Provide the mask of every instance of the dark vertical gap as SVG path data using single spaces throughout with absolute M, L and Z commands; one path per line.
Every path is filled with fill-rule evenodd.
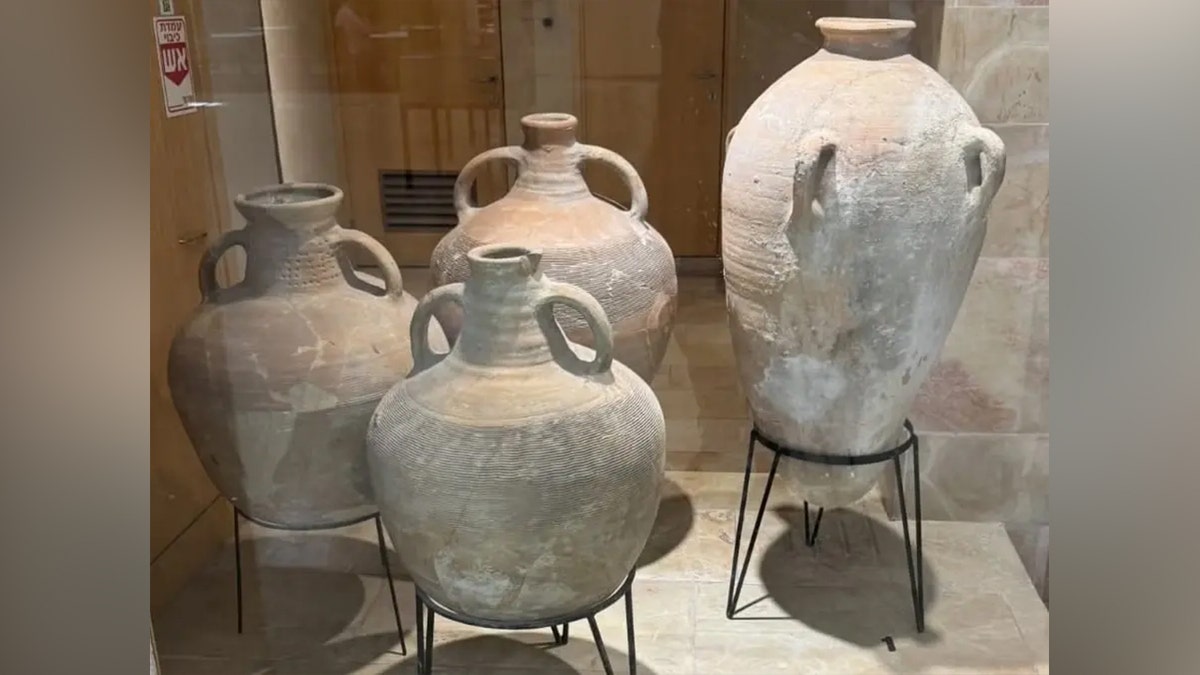
M 266 43 L 265 17 L 261 0 L 259 0 L 258 5 L 260 24 L 261 41 L 264 61 L 267 87 L 267 94 L 272 124 L 273 144 L 277 182 L 283 183 L 282 162 L 279 147 L 279 139 L 275 95 L 272 87 L 270 58 Z

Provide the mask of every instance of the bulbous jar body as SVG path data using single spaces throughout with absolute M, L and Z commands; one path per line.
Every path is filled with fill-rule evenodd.
M 903 420 L 944 343 L 966 291 L 985 237 L 986 212 L 1004 176 L 1005 150 L 997 135 L 982 127 L 966 102 L 932 69 L 904 52 L 912 21 L 825 18 L 816 22 L 826 39 L 824 48 L 777 80 L 752 104 L 732 134 L 728 145 L 722 187 L 722 250 L 730 324 L 739 373 L 758 429 L 781 444 L 827 454 L 865 455 L 892 448 L 904 439 Z M 851 467 L 785 461 L 781 476 L 811 502 L 841 507 L 869 491 L 885 464 Z
M 411 370 L 409 331 L 416 300 L 404 291 L 398 267 L 382 245 L 360 231 L 342 229 L 333 219 L 343 195 L 335 186 L 290 183 L 239 196 L 235 203 L 248 224 L 225 234 L 202 259 L 200 274 L 203 302 L 176 335 L 169 354 L 168 377 L 175 407 L 208 475 L 223 495 L 247 516 L 265 524 L 293 528 L 324 527 L 352 521 L 376 513 L 366 465 L 365 436 L 370 416 L 385 392 Z M 246 251 L 245 279 L 229 288 L 218 287 L 214 268 L 224 252 L 235 245 Z M 346 244 L 362 247 L 379 260 L 385 289 L 357 275 L 341 250 Z M 431 340 L 445 344 L 439 329 L 434 325 Z
M 599 301 L 613 327 L 615 358 L 649 382 L 662 362 L 673 326 L 677 299 L 677 281 L 673 254 L 663 237 L 646 222 L 647 200 L 645 187 L 633 166 L 612 150 L 575 142 L 576 119 L 571 115 L 546 113 L 527 116 L 521 120 L 525 136 L 524 145 L 490 149 L 470 161 L 461 172 L 454 193 L 460 223 L 441 240 L 432 255 L 431 274 L 435 286 L 465 281 L 469 274 L 468 251 L 480 245 L 511 243 L 541 250 L 543 273 L 555 280 L 576 285 Z M 606 163 L 622 173 L 632 194 L 631 209 L 625 212 L 592 194 L 582 176 L 581 165 L 588 160 Z M 471 205 L 469 193 L 478 170 L 492 160 L 504 160 L 516 165 L 517 178 L 511 190 L 502 198 L 481 208 Z M 575 313 L 559 310 L 555 316 L 570 340 L 590 347 L 592 336 L 586 325 Z M 462 317 L 455 307 L 445 307 L 438 315 L 451 340 L 457 335 Z
M 441 304 L 453 301 L 463 308 L 464 324 L 449 354 L 436 354 L 414 337 L 415 373 L 395 386 L 380 403 L 367 436 L 372 479 L 386 526 L 410 575 L 431 599 L 453 611 L 488 620 L 533 620 L 551 618 L 584 609 L 615 591 L 632 570 L 647 541 L 657 513 L 665 460 L 665 425 L 661 409 L 649 386 L 628 368 L 613 360 L 611 329 L 598 302 L 577 287 L 549 280 L 537 272 L 538 253 L 520 247 L 488 246 L 470 251 L 471 274 L 467 282 L 438 287 L 422 300 L 412 324 L 415 337 Z M 553 317 L 558 304 L 579 311 L 594 332 L 595 351 L 568 341 Z

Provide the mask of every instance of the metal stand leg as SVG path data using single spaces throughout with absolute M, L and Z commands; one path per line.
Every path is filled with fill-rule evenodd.
M 632 584 L 626 592 L 625 604 L 626 608 L 627 636 L 629 667 L 630 675 L 636 675 L 637 671 L 636 641 L 634 623 L 632 596 Z
M 415 604 L 415 615 L 417 638 L 417 675 L 428 675 L 432 669 L 433 632 L 434 614 L 433 610 L 425 606 L 418 592 L 414 590 Z
M 805 542 L 805 544 L 810 547 L 814 546 L 824 510 L 824 506 L 819 508 L 815 521 L 810 530 L 809 510 L 810 511 L 809 503 L 805 500 L 804 505 Z
M 749 484 L 752 470 L 755 445 L 755 439 L 753 433 L 751 433 L 747 455 L 747 459 L 741 495 L 737 522 L 735 532 L 735 542 L 733 547 L 730 578 L 726 613 L 727 619 L 732 619 L 734 610 L 734 588 L 736 583 L 740 544 L 745 511 L 747 503 Z
M 460 614 L 442 606 L 427 596 L 414 584 L 416 615 L 417 660 L 416 667 L 418 675 L 431 675 L 433 662 L 434 626 L 435 615 L 468 625 L 494 630 L 526 630 L 550 628 L 557 646 L 567 644 L 570 623 L 586 618 L 599 654 L 604 674 L 614 675 L 613 666 L 596 620 L 597 613 L 615 604 L 624 593 L 629 651 L 630 675 L 637 675 L 636 649 L 631 590 L 635 572 L 631 571 L 623 584 L 605 599 L 586 608 L 551 618 L 528 620 L 503 620 L 487 619 Z
M 907 510 L 907 502 L 903 482 L 900 455 L 895 456 L 893 460 L 902 525 L 915 620 L 918 633 L 924 632 L 923 554 L 922 547 L 920 506 L 920 484 L 918 450 L 914 442 L 914 470 L 913 474 L 916 517 L 916 555 L 914 555 Z
M 240 527 L 240 511 L 235 507 L 233 511 L 233 521 L 235 552 L 235 575 L 237 614 L 237 630 L 238 634 L 242 634 L 243 630 L 243 604 L 242 581 L 241 552 Z
M 865 465 L 892 461 L 894 466 L 914 613 L 918 633 L 925 631 L 925 606 L 923 556 L 923 529 L 919 449 L 919 438 L 910 421 L 906 419 L 903 424 L 910 437 L 903 443 L 889 449 L 865 455 L 831 455 L 813 452 L 801 448 L 787 447 L 759 433 L 757 427 L 751 431 L 734 541 L 726 613 L 727 619 L 733 619 L 754 549 L 780 459 L 784 455 L 797 460 L 829 465 Z M 752 465 L 756 444 L 761 444 L 775 453 L 739 577 L 738 567 Z M 915 551 L 910 527 L 902 473 L 901 458 L 910 448 L 913 454 L 913 482 L 915 521 Z M 805 544 L 809 547 L 815 546 L 824 509 L 820 507 L 813 521 L 810 504 L 804 501 Z
M 587 619 L 601 658 L 604 671 L 606 675 L 614 675 L 614 671 L 608 656 L 607 651 L 602 638 L 597 624 L 594 615 L 589 615 Z
M 393 610 L 401 647 L 401 655 L 407 655 L 407 650 L 403 626 L 388 557 L 382 524 L 381 516 L 377 513 L 374 518 L 381 561 L 387 577 Z
M 914 434 L 912 447 L 913 459 L 914 491 L 916 539 L 916 566 L 918 611 L 917 616 L 917 624 L 918 632 L 925 632 L 925 608 L 923 562 L 923 535 L 922 531 L 923 521 L 921 502 L 920 468 L 919 461 L 919 440 Z
M 736 604 L 746 577 L 757 538 L 781 456 L 775 452 L 760 506 L 754 523 L 740 576 L 736 576 L 742 529 L 744 521 L 750 472 L 752 468 L 752 462 L 755 438 L 752 434 L 741 501 L 735 535 L 733 561 L 731 569 L 730 591 L 726 613 L 727 619 L 732 619 L 736 609 Z
M 423 675 L 427 672 L 424 667 L 425 654 L 424 625 L 424 614 L 425 608 L 418 593 L 414 589 L 417 650 L 417 662 L 416 667 L 418 675 Z

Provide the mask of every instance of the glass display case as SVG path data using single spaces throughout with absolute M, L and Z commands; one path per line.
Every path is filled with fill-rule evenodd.
M 1048 667 L 1049 6 L 1039 0 L 151 0 L 151 433 L 152 667 L 165 675 L 207 672 L 456 672 L 805 672 L 807 660 L 836 673 L 938 669 L 977 674 Z M 867 470 L 855 456 L 887 460 Z

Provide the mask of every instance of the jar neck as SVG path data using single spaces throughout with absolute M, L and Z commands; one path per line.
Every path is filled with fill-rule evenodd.
M 300 229 L 269 222 L 250 222 L 246 228 L 246 261 L 244 284 L 261 293 L 282 292 L 315 292 L 345 284 L 349 261 L 343 259 L 331 235 L 338 226 L 331 218 L 328 222 L 309 228 Z
M 342 191 L 334 186 L 315 183 L 287 183 L 267 187 L 237 197 L 234 204 L 247 222 L 244 234 L 246 256 L 245 285 L 258 293 L 318 291 L 347 282 L 346 274 L 352 274 L 349 263 L 340 256 L 335 235 L 339 229 L 334 217 L 343 199 Z
M 536 365 L 553 361 L 553 356 L 537 315 L 537 307 L 545 291 L 545 283 L 541 274 L 536 270 L 537 260 L 511 259 L 504 261 L 481 261 L 473 259 L 471 263 L 471 275 L 465 285 L 463 296 L 464 322 L 455 350 L 460 360 L 474 365 L 507 367 Z
M 581 172 L 582 152 L 577 140 L 577 120 L 573 116 L 555 113 L 526 115 L 521 121 L 524 139 L 522 145 L 525 155 L 524 166 L 513 187 L 513 192 L 521 195 L 562 200 L 586 199 L 592 195 Z
M 839 17 L 826 17 L 817 20 L 816 25 L 825 39 L 823 47 L 826 52 L 867 60 L 883 60 L 902 56 L 908 53 L 910 35 L 915 26 L 914 22 L 906 20 Z

